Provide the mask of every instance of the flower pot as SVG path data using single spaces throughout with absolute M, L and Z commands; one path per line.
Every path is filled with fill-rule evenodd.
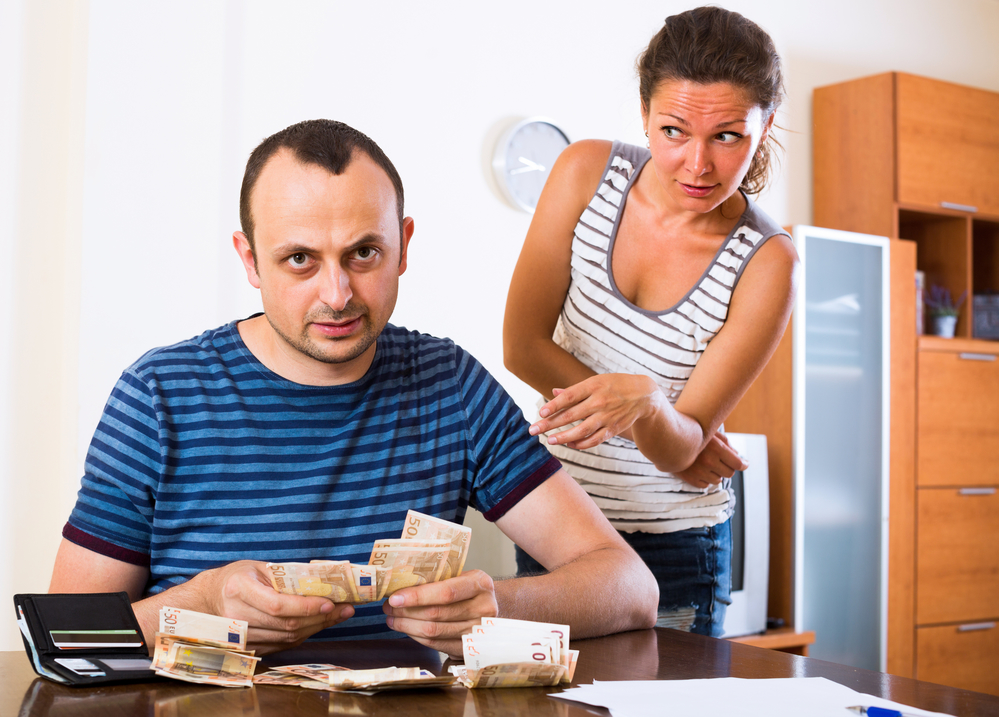
M 933 317 L 933 329 L 934 335 L 945 338 L 954 338 L 956 325 L 958 317 L 951 315 L 939 315 Z

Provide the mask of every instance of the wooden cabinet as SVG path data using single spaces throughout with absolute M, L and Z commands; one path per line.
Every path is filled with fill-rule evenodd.
M 815 225 L 913 240 L 918 244 L 917 267 L 926 273 L 926 284 L 947 287 L 953 295 L 999 292 L 999 131 L 999 94 L 902 73 L 888 73 L 816 89 L 813 96 L 814 221 Z M 958 322 L 957 335 L 972 338 L 972 325 L 969 298 Z
M 999 586 L 999 343 L 974 338 L 970 296 L 999 290 L 999 93 L 898 73 L 888 73 L 816 89 L 813 98 L 813 200 L 815 225 L 911 240 L 916 246 L 916 266 L 926 274 L 926 285 L 944 285 L 955 297 L 967 292 L 954 340 L 915 336 L 912 308 L 894 303 L 902 296 L 892 285 L 892 415 L 888 670 L 896 674 L 999 694 Z M 911 272 L 892 281 L 912 282 Z

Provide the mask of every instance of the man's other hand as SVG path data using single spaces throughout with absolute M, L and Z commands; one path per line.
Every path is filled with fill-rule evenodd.
M 233 563 L 200 574 L 190 581 L 191 587 L 199 590 L 206 602 L 206 612 L 246 621 L 249 625 L 247 644 L 259 654 L 266 654 L 294 647 L 318 631 L 333 626 L 354 615 L 354 607 L 348 604 L 336 604 L 323 597 L 311 596 L 285 595 L 274 591 L 262 562 L 246 560 Z
M 498 616 L 498 607 L 493 580 L 488 574 L 476 569 L 463 572 L 459 577 L 400 590 L 392 594 L 383 605 L 389 627 L 408 635 L 420 643 L 453 656 L 460 656 L 462 652 L 461 636 L 466 633 L 484 617 Z

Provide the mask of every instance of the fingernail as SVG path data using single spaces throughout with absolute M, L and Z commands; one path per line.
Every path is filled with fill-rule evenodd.
M 389 599 L 389 604 L 394 607 L 401 607 L 405 605 L 405 600 L 403 596 L 399 595 L 392 595 Z
M 548 438 L 548 443 L 551 445 L 555 445 L 559 442 L 556 436 L 551 436 L 549 437 Z
M 542 408 L 541 410 L 540 408 L 539 414 L 542 418 L 546 418 L 550 414 L 550 410 L 546 408 Z
M 532 425 L 529 429 L 529 434 L 533 436 L 533 435 L 537 435 L 540 431 L 540 430 L 536 425 Z
M 354 608 L 348 604 L 345 608 L 343 608 L 340 614 L 340 617 L 346 619 L 352 617 L 355 613 Z
M 389 628 L 393 628 L 394 626 L 394 618 L 390 616 L 386 618 L 386 623 Z
M 334 608 L 334 604 L 330 602 L 324 602 L 319 611 L 323 614 L 328 614 L 332 612 Z

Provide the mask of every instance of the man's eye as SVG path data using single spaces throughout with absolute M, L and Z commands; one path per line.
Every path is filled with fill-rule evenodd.
M 294 267 L 299 268 L 303 267 L 308 263 L 309 259 L 308 255 L 301 252 L 299 252 L 294 254 L 289 257 L 289 263 Z
M 371 247 L 361 247 L 356 250 L 356 255 L 359 259 L 366 260 L 371 258 L 375 255 L 375 250 Z

